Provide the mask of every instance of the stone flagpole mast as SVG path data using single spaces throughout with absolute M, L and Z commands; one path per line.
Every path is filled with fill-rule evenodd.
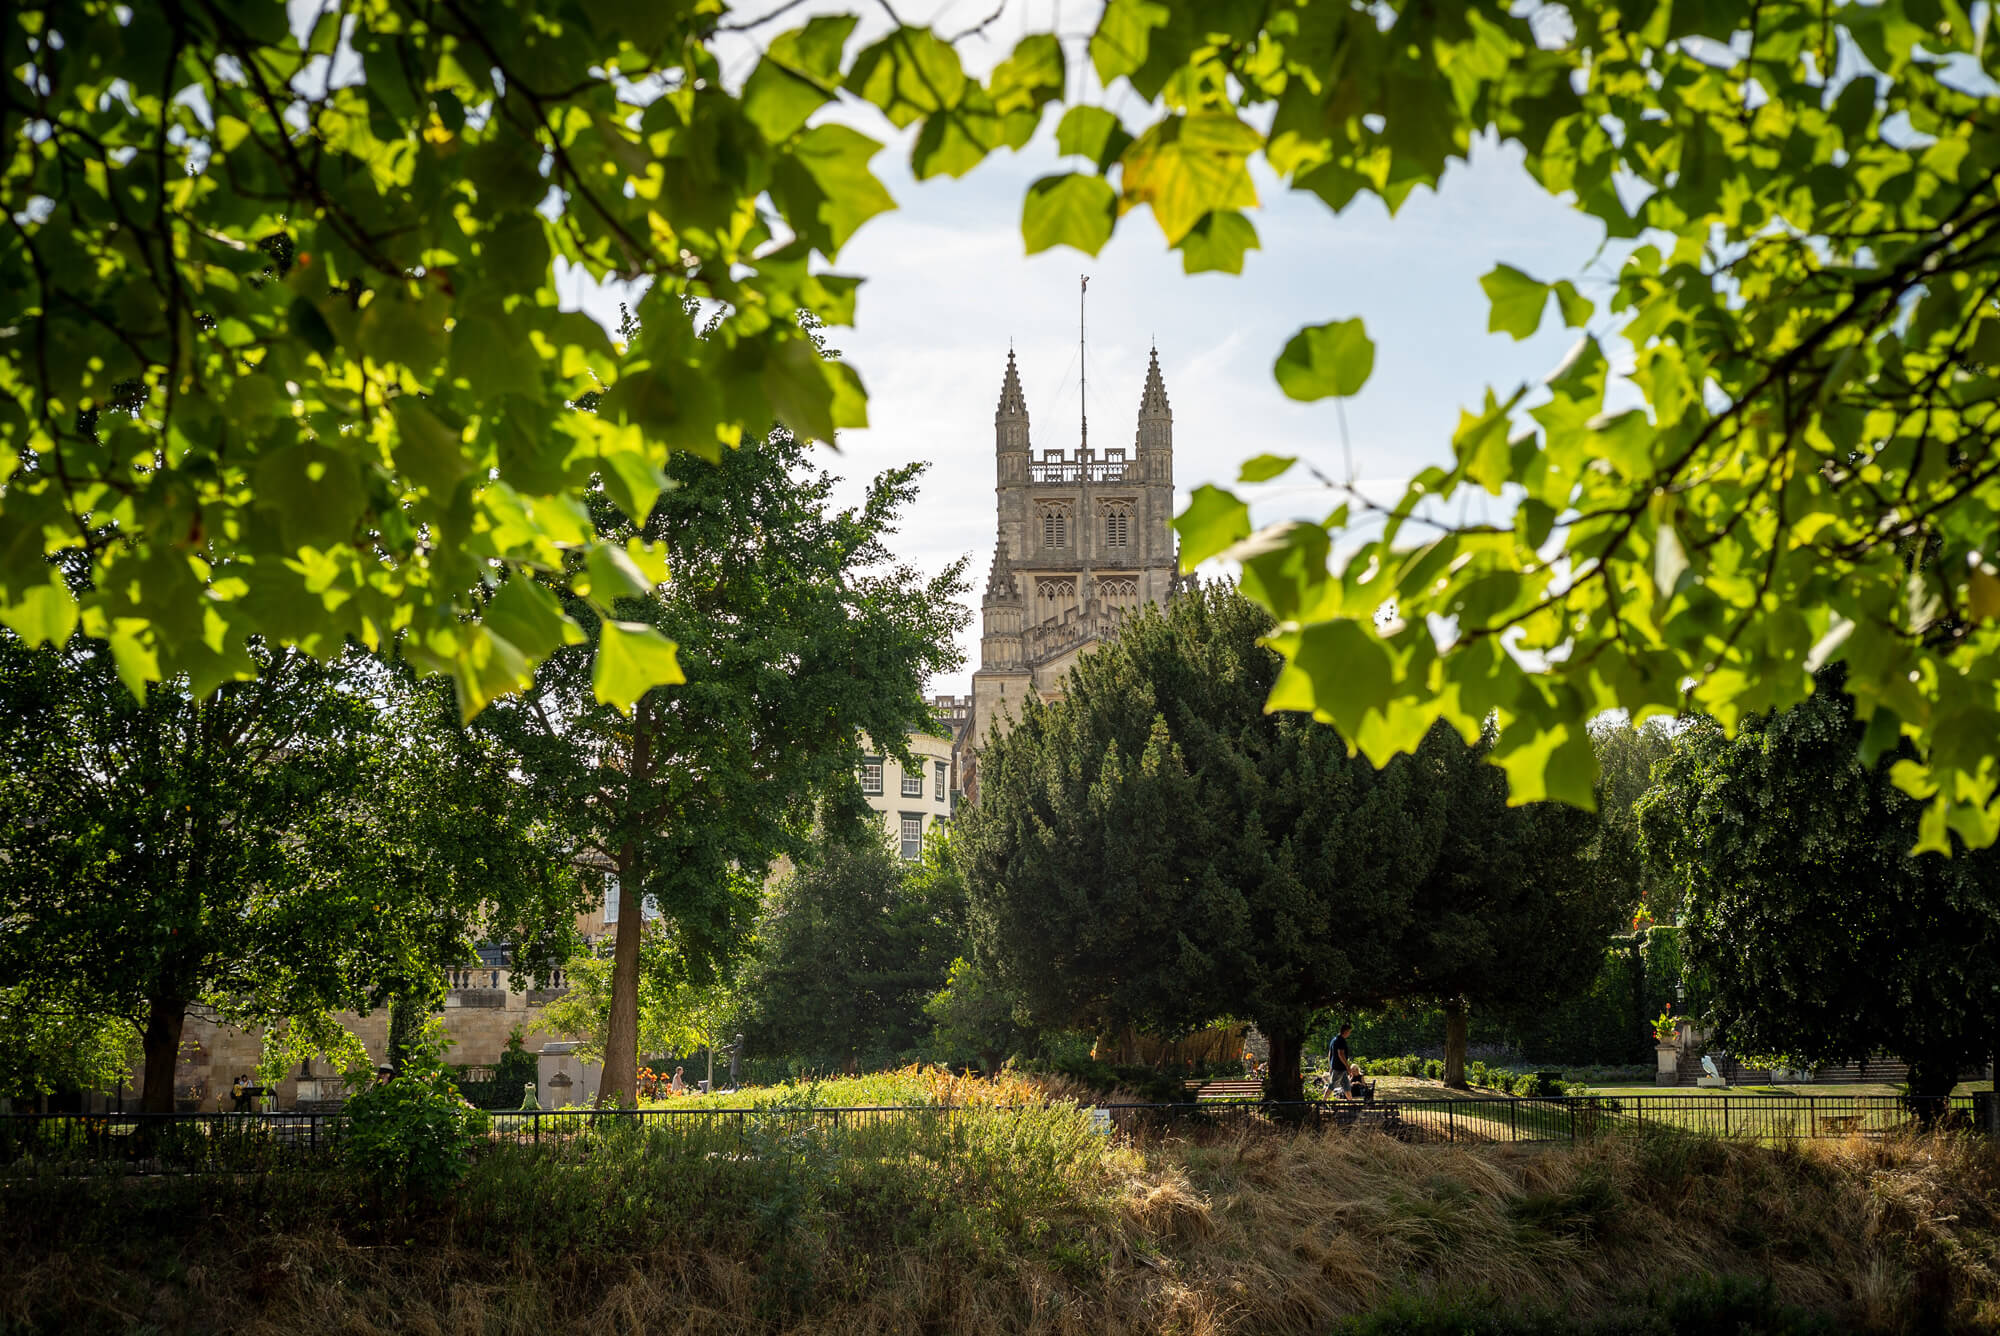
M 1089 275 L 1080 275 L 1079 304 L 1079 389 L 1080 411 L 1080 447 L 1087 457 L 1088 445 L 1087 391 L 1087 344 L 1085 334 L 1085 305 Z

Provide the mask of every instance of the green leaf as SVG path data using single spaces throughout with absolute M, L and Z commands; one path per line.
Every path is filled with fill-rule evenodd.
M 1180 540 L 1182 570 L 1191 572 L 1201 563 L 1248 537 L 1251 532 L 1247 505 L 1229 492 L 1205 483 L 1194 490 L 1188 506 L 1173 522 Z
M 457 628 L 451 668 L 462 719 L 468 721 L 496 697 L 523 689 L 533 683 L 533 668 L 518 646 L 480 623 Z
M 1030 187 L 1024 204 L 1022 230 L 1027 253 L 1033 254 L 1062 243 L 1090 255 L 1096 255 L 1111 235 L 1115 217 L 1116 197 L 1110 185 L 1098 177 L 1074 173 L 1041 178 Z
M 59 647 L 67 643 L 79 620 L 78 604 L 58 575 L 52 573 L 47 583 L 28 587 L 13 602 L 0 606 L 0 620 L 32 647 L 49 644 Z
M 825 243 L 814 243 L 825 253 L 837 252 L 863 223 L 880 213 L 895 207 L 894 201 L 867 166 L 882 145 L 845 125 L 823 124 L 805 132 L 793 147 L 792 159 L 803 168 L 824 196 L 814 213 L 825 228 Z
M 995 68 L 989 80 L 988 90 L 997 111 L 1005 116 L 1027 113 L 1037 117 L 1046 104 L 1061 98 L 1066 82 L 1066 60 L 1059 40 L 1053 34 L 1039 33 L 1025 37 L 1010 56 Z
M 1100 107 L 1078 106 L 1066 110 L 1057 128 L 1057 151 L 1064 156 L 1075 155 L 1085 157 L 1101 172 L 1107 171 L 1134 140 L 1114 114 Z
M 291 550 L 307 547 L 323 549 L 353 538 L 355 525 L 368 499 L 353 455 L 310 440 L 272 450 L 259 460 L 254 474 L 256 503 L 277 513 L 282 537 Z M 406 443 L 399 454 L 406 473 L 421 483 L 413 466 L 422 451 Z M 397 400 L 399 406 L 414 400 Z
M 1171 12 L 1167 6 L 1146 0 L 1109 0 L 1089 43 L 1089 53 L 1101 83 L 1108 85 L 1119 76 L 1132 74 L 1146 62 L 1152 29 L 1163 27 L 1171 20 Z
M 600 624 L 600 638 L 593 671 L 593 688 L 596 699 L 629 714 L 634 703 L 648 690 L 656 686 L 674 685 L 686 680 L 678 664 L 675 645 L 652 626 L 640 623 L 605 620 Z
M 1331 396 L 1346 397 L 1359 392 L 1373 370 L 1374 347 L 1359 316 L 1347 320 L 1303 328 L 1288 342 L 1273 371 L 1282 390 L 1291 398 L 1308 401 Z
M 1241 274 L 1246 251 L 1260 246 L 1254 226 L 1239 212 L 1229 210 L 1209 213 L 1188 233 L 1181 243 L 1184 273 L 1212 271 Z
M 1240 562 L 1242 593 L 1268 610 L 1281 622 L 1299 621 L 1319 609 L 1322 593 L 1329 581 L 1327 562 L 1331 544 L 1327 532 L 1315 524 L 1290 522 L 1266 528 L 1221 553 L 1222 559 Z
M 845 84 L 849 90 L 880 108 L 899 129 L 929 115 L 958 106 L 969 84 L 955 49 L 928 29 L 905 25 L 858 53 Z
M 803 127 L 813 112 L 830 100 L 830 96 L 812 81 L 766 54 L 745 83 L 743 95 L 744 114 L 768 140 L 783 141 Z
M 1479 280 L 1491 303 L 1489 332 L 1506 332 L 1518 341 L 1531 336 L 1539 326 L 1549 293 L 1549 287 L 1512 266 L 1501 264 Z
M 460 436 L 445 425 L 419 399 L 404 395 L 393 402 L 392 410 L 400 430 L 395 453 L 398 470 L 437 497 L 445 497 L 472 468 Z
M 1394 662 L 1381 640 L 1359 622 L 1344 618 L 1307 624 L 1298 631 L 1274 637 L 1272 643 L 1286 660 L 1271 691 L 1266 710 L 1307 712 L 1339 729 L 1351 748 L 1369 710 L 1385 710 L 1394 690 Z
M 1459 423 L 1454 433 L 1453 444 L 1465 476 L 1498 496 L 1511 476 L 1511 453 L 1509 447 L 1510 411 L 1513 400 L 1502 405 L 1488 389 L 1483 411 L 1478 416 L 1462 410 Z
M 494 634 L 506 640 L 530 662 L 539 662 L 560 646 L 583 643 L 587 638 L 581 628 L 563 612 L 553 593 L 525 575 L 515 575 L 504 583 L 485 607 L 481 620 Z
M 1504 727 L 1493 757 L 1508 776 L 1510 805 L 1554 799 L 1588 811 L 1595 810 L 1594 782 L 1597 774 L 1597 759 L 1584 723 L 1559 723 L 1552 720 L 1516 719 Z
M 1581 295 L 1569 280 L 1559 280 L 1553 287 L 1560 313 L 1567 327 L 1578 328 L 1585 326 L 1594 312 L 1594 303 Z
M 633 559 L 623 547 L 605 543 L 591 545 L 586 556 L 587 594 L 595 604 L 608 611 L 617 599 L 644 599 L 651 593 L 651 584 Z
M 804 27 L 781 34 L 772 40 L 765 57 L 829 89 L 838 82 L 845 44 L 858 22 L 853 14 L 815 16 Z
M 958 106 L 935 113 L 926 119 L 911 152 L 912 168 L 920 181 L 940 174 L 958 178 L 981 163 L 1001 141 L 1002 123 L 985 91 L 974 85 Z
M 1168 116 L 1147 130 L 1122 156 L 1121 184 L 1126 207 L 1149 204 L 1170 246 L 1177 246 L 1201 218 L 1211 212 L 1255 207 L 1259 200 L 1247 167 L 1247 156 L 1262 146 L 1262 135 L 1232 114 L 1200 111 L 1186 116 Z
M 1268 481 L 1285 473 L 1297 463 L 1297 456 L 1284 456 L 1266 453 L 1252 457 L 1241 465 L 1238 481 L 1242 483 L 1256 483 Z
M 650 514 L 657 499 L 668 483 L 666 476 L 644 445 L 641 435 L 635 431 L 605 437 L 595 461 L 607 497 L 629 518 L 641 523 Z
M 334 333 L 325 317 L 313 303 L 303 296 L 294 297 L 288 312 L 288 319 L 291 333 L 305 342 L 307 346 L 324 357 L 332 354 L 338 346 Z

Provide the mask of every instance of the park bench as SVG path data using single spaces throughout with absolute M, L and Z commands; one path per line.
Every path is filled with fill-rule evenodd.
M 1319 1106 L 1323 1123 L 1329 1121 L 1336 1128 L 1343 1131 L 1373 1129 L 1391 1136 L 1399 1135 L 1402 1129 L 1402 1110 L 1396 1105 L 1378 1105 L 1370 1101 L 1328 1101 Z
M 1187 1084 L 1199 1100 L 1226 1100 L 1257 1099 L 1262 1097 L 1263 1087 L 1262 1082 L 1252 1079 L 1192 1081 Z

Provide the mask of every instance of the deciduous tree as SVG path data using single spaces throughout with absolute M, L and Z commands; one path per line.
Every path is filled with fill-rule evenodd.
M 928 1026 L 923 1006 L 944 983 L 954 958 L 964 949 L 964 893 L 947 836 L 933 834 L 919 863 L 906 863 L 889 850 L 879 824 L 843 840 L 823 841 L 811 859 L 770 890 L 762 917 L 757 957 L 746 978 L 744 1030 L 755 1051 L 836 1064 L 858 1054 L 871 1059 L 897 1059 L 920 1046 Z
M 1448 726 L 1438 724 L 1411 758 L 1443 801 L 1434 847 L 1414 889 L 1407 937 L 1397 947 L 1402 997 L 1432 999 L 1442 1007 L 1445 1020 L 1444 1081 L 1464 1086 L 1468 1015 L 1475 1008 L 1505 1013 L 1534 1009 L 1588 987 L 1603 961 L 1605 940 L 1620 918 L 1629 888 L 1591 857 L 1597 819 L 1570 806 L 1545 802 L 1510 807 L 1506 776 L 1485 762 L 1491 734 L 1469 747 Z
M 1992 1056 L 2000 999 L 2000 854 L 1993 850 L 1912 853 L 1924 807 L 1896 784 L 1895 769 L 1916 764 L 1907 752 L 1863 759 L 1864 725 L 1836 667 L 1822 671 L 1815 694 L 1800 705 L 1748 719 L 1733 739 L 1712 721 L 1696 720 L 1682 732 L 1654 790 L 1640 805 L 1648 851 L 1685 888 L 1685 953 L 1705 985 L 1708 1016 L 1718 1039 L 1740 1053 L 1782 1056 L 1798 1066 L 1861 1060 L 1886 1049 L 1908 1061 L 1912 1095 L 1948 1095 L 1962 1070 Z
M 198 698 L 181 678 L 160 683 L 141 704 L 122 685 L 111 652 L 79 635 L 64 648 L 29 649 L 9 633 L 0 634 L 0 986 L 23 986 L 67 1014 L 122 1019 L 144 1038 L 146 1108 L 167 1111 L 184 1017 L 197 1005 L 234 1024 L 325 1028 L 329 1011 L 367 1009 L 424 986 L 480 939 L 545 940 L 566 932 L 577 903 L 566 860 L 493 753 L 459 730 L 447 697 L 357 654 L 327 666 L 295 651 L 254 651 L 260 674 Z
M 830 510 L 833 477 L 810 467 L 807 442 L 780 430 L 707 463 L 688 455 L 676 464 L 676 482 L 635 525 L 607 494 L 594 496 L 594 529 L 608 541 L 664 542 L 681 555 L 668 582 L 656 585 L 630 563 L 577 561 L 556 589 L 590 637 L 550 655 L 527 692 L 495 702 L 475 725 L 510 748 L 524 774 L 584 849 L 600 855 L 618 878 L 622 896 L 601 1100 L 628 1103 L 636 1097 L 641 903 L 650 903 L 669 925 L 690 981 L 706 986 L 739 951 L 757 916 L 755 881 L 779 854 L 800 849 L 816 817 L 839 823 L 869 819 L 855 779 L 863 733 L 892 750 L 932 719 L 924 691 L 928 678 L 959 663 L 953 636 L 966 620 L 962 559 L 930 579 L 892 561 L 884 541 L 915 494 L 920 465 L 891 470 L 873 480 L 858 508 Z M 632 713 L 600 702 L 596 682 L 660 637 L 678 644 L 679 684 L 645 690 L 643 674 L 631 675 Z M 493 599 L 529 608 L 528 594 L 510 580 Z M 611 605 L 616 619 L 599 619 L 577 589 Z

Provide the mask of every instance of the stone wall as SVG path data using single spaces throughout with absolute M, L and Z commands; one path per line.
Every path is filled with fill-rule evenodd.
M 503 970 L 500 989 L 457 989 L 447 995 L 443 1024 L 452 1043 L 445 1060 L 454 1065 L 495 1065 L 517 1026 L 529 1051 L 534 1052 L 556 1037 L 541 1029 L 542 1004 L 552 994 L 540 991 L 532 994 L 508 988 Z M 227 1111 L 231 1106 L 231 1086 L 238 1075 L 253 1077 L 262 1052 L 263 1030 L 242 1030 L 190 1013 L 183 1030 L 182 1057 L 175 1074 L 176 1107 L 188 1111 Z M 387 1009 L 364 1015 L 342 1014 L 338 1019 L 365 1046 L 372 1064 L 384 1062 L 387 1052 Z M 292 1108 L 299 1098 L 299 1072 L 294 1070 L 275 1088 L 278 1108 Z M 123 1094 L 127 1109 L 134 1107 L 143 1093 L 143 1065 L 134 1071 Z M 325 1063 L 314 1064 L 315 1074 L 324 1074 Z

